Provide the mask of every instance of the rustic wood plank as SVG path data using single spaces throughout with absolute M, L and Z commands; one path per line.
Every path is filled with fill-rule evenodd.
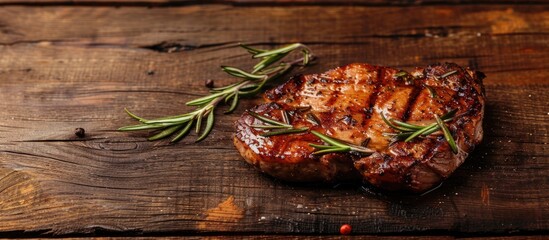
M 494 6 L 478 9 L 470 6 L 390 8 L 301 6 L 292 8 L 236 7 L 211 5 L 159 9 L 94 7 L 0 8 L 3 33 L 0 39 L 0 168 L 0 232 L 32 231 L 38 234 L 86 234 L 108 232 L 132 234 L 176 233 L 243 234 L 337 234 L 341 224 L 350 223 L 357 234 L 471 234 L 542 233 L 549 229 L 548 178 L 548 104 L 548 30 L 547 7 Z M 452 61 L 478 68 L 487 74 L 487 112 L 485 141 L 463 166 L 437 190 L 424 196 L 401 195 L 375 192 L 357 185 L 325 186 L 283 183 L 260 174 L 244 163 L 231 144 L 232 124 L 241 112 L 261 101 L 257 99 L 244 100 L 235 115 L 220 116 L 212 135 L 202 143 L 192 144 L 192 137 L 172 146 L 163 141 L 146 142 L 144 133 L 120 133 L 113 130 L 132 121 L 121 112 L 124 106 L 151 117 L 186 111 L 185 102 L 206 92 L 203 81 L 210 78 L 221 84 L 231 82 L 216 66 L 223 64 L 250 65 L 248 55 L 231 46 L 238 41 L 270 46 L 296 41 L 308 42 L 321 60 L 307 72 L 315 72 L 356 61 L 408 68 L 440 61 Z M 72 131 L 77 127 L 86 128 L 88 137 L 79 140 Z M 413 10 L 418 16 L 405 14 Z
M 142 49 L 183 53 L 219 51 L 223 54 L 229 54 L 223 49 L 231 47 L 238 42 L 257 44 L 275 45 L 298 41 L 313 45 L 320 45 L 324 59 L 319 70 L 355 61 L 367 62 L 402 67 L 410 67 L 440 61 L 453 61 L 481 69 L 491 76 L 486 82 L 522 84 L 527 83 L 544 83 L 549 37 L 549 6 L 534 8 L 526 7 L 494 6 L 487 8 L 478 8 L 470 6 L 446 7 L 371 8 L 365 7 L 282 7 L 266 8 L 262 7 L 236 8 L 228 6 L 194 6 L 188 7 L 160 9 L 126 8 L 116 10 L 108 7 L 94 8 L 89 7 L 69 8 L 37 8 L 11 7 L 1 9 L 0 20 L 4 25 L 0 41 L 4 46 L 21 45 L 40 46 L 49 45 L 74 48 L 89 47 L 138 51 Z M 189 64 L 191 58 L 172 56 L 176 64 Z M 244 53 L 234 55 L 223 55 L 238 60 L 247 59 Z M 243 24 L 235 24 L 245 19 L 253 20 Z M 210 57 L 199 61 L 214 60 Z M 10 58 L 11 64 L 18 63 Z M 205 77 L 211 77 L 210 70 Z M 124 17 L 119 17 L 122 10 Z M 302 14 L 311 12 L 317 14 Z
M 205 240 L 214 239 L 244 239 L 242 238 L 251 239 L 282 239 L 286 240 L 313 239 L 342 239 L 342 236 L 318 236 L 296 235 L 236 235 L 232 236 L 220 235 L 204 235 L 202 236 L 193 236 L 161 237 L 157 236 L 151 237 L 98 237 L 90 238 L 96 240 L 125 239 L 129 239 L 129 238 L 142 240 L 143 239 L 207 239 Z M 446 240 L 455 239 L 472 240 L 476 239 L 491 240 L 500 240 L 498 239 L 509 240 L 517 239 L 534 240 L 545 239 L 548 237 L 539 235 L 535 236 L 509 236 L 487 237 L 461 237 L 437 235 L 415 236 L 402 236 L 404 235 L 396 236 L 370 235 L 352 235 L 347 238 L 353 237 L 363 239 L 378 239 L 385 240 L 402 239 L 404 238 L 409 239 Z M 80 238 L 64 238 L 70 240 Z
M 521 0 L 412 0 L 402 1 L 380 0 L 0 0 L 0 4 L 5 6 L 10 5 L 69 5 L 73 6 L 84 5 L 101 5 L 134 6 L 138 5 L 161 6 L 174 6 L 189 5 L 212 4 L 229 4 L 241 6 L 259 5 L 268 6 L 279 6 L 286 5 L 290 6 L 303 5 L 318 5 L 333 6 L 350 5 L 373 6 L 399 6 L 422 5 L 448 5 L 471 4 L 477 5 L 484 4 L 508 4 L 529 5 L 546 4 L 548 0 L 529 0 L 525 1 Z

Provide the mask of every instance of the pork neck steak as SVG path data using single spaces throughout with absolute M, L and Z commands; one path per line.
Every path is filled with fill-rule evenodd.
M 482 139 L 483 134 L 482 125 L 485 97 L 482 82 L 483 74 L 462 68 L 455 64 L 447 63 L 416 69 L 409 73 L 392 68 L 362 64 L 352 64 L 334 69 L 321 74 L 295 76 L 285 83 L 266 92 L 264 96 L 266 103 L 253 107 L 250 111 L 280 122 L 289 117 L 294 128 L 309 128 L 306 132 L 268 136 L 260 135 L 273 130 L 252 127 L 263 123 L 246 111 L 236 123 L 236 132 L 234 144 L 246 161 L 265 173 L 287 181 L 334 181 L 363 180 L 383 189 L 392 190 L 408 190 L 414 192 L 423 192 L 439 184 L 464 162 L 467 156 Z M 457 109 L 456 116 L 446 123 L 459 151 L 454 153 L 441 131 L 415 138 L 408 142 L 395 140 L 389 135 L 399 132 L 382 120 L 382 113 L 387 118 L 423 126 L 435 122 L 435 115 L 440 116 Z M 371 156 L 352 152 L 330 153 L 322 155 L 312 153 L 317 150 L 308 144 L 325 144 L 322 140 L 309 131 L 316 131 L 337 139 L 357 145 L 365 145 L 375 151 Z

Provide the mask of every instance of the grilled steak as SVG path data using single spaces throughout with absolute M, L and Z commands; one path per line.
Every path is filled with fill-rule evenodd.
M 267 174 L 287 181 L 321 181 L 364 180 L 380 188 L 391 190 L 408 190 L 414 192 L 423 192 L 437 185 L 455 170 L 482 139 L 482 122 L 484 111 L 484 93 L 481 73 L 462 68 L 455 64 L 440 64 L 414 70 L 410 74 L 396 69 L 365 64 L 352 64 L 320 74 L 298 76 L 279 86 L 266 92 L 264 97 L 267 103 L 254 107 L 250 111 L 277 121 L 284 121 L 284 114 L 288 115 L 294 128 L 309 127 L 309 131 L 265 137 L 260 135 L 272 130 L 252 127 L 262 122 L 246 112 L 236 123 L 235 145 L 245 160 Z M 409 141 L 394 141 L 384 133 L 399 133 L 382 120 L 382 113 L 387 118 L 423 126 L 434 122 L 435 114 L 441 116 L 457 108 L 456 116 L 446 123 L 458 148 L 458 152 L 454 153 L 441 131 Z M 357 145 L 365 144 L 375 152 L 368 156 L 353 152 L 331 153 L 322 155 L 314 154 L 315 148 L 308 144 L 324 144 L 322 140 L 310 133 L 310 129 L 337 139 Z

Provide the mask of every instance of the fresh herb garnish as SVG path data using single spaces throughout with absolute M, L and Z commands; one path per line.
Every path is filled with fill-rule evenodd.
M 294 128 L 290 123 L 289 115 L 286 111 L 282 110 L 282 114 L 284 122 L 280 122 L 270 118 L 261 115 L 251 111 L 248 111 L 248 114 L 264 123 L 269 125 L 251 125 L 252 128 L 265 129 L 267 130 L 272 129 L 282 129 L 277 131 L 270 131 L 260 134 L 261 136 L 268 137 L 278 135 L 290 134 L 295 133 L 300 133 L 309 130 L 308 128 Z
M 387 125 L 396 130 L 400 131 L 400 133 L 384 133 L 385 136 L 392 136 L 394 141 L 399 141 L 404 140 L 404 142 L 408 142 L 414 139 L 419 136 L 427 136 L 441 129 L 443 132 L 445 137 L 452 149 L 454 153 L 457 153 L 457 147 L 453 138 L 448 129 L 444 123 L 452 120 L 456 113 L 458 109 L 454 109 L 445 114 L 441 118 L 435 115 L 435 119 L 440 119 L 440 124 L 438 121 L 425 126 L 423 126 L 407 123 L 394 119 L 387 119 L 382 112 L 381 116 L 382 119 Z
M 435 80 L 440 81 L 440 80 L 445 78 L 458 72 L 456 71 L 458 70 L 452 70 L 454 71 L 447 72 L 439 76 L 435 75 L 432 76 L 435 78 Z
M 392 76 L 397 77 L 403 77 L 409 74 L 405 71 L 400 71 L 396 73 Z
M 374 153 L 374 150 L 361 146 L 346 142 L 342 140 L 336 139 L 325 135 L 316 131 L 312 130 L 311 133 L 318 137 L 323 141 L 330 145 L 321 145 L 309 143 L 309 146 L 313 147 L 318 150 L 312 153 L 315 155 L 322 154 L 342 152 L 355 152 L 363 154 L 370 154 Z
M 455 70 L 448 72 L 440 76 L 441 79 L 445 78 L 458 72 L 456 71 L 458 70 Z
M 320 120 L 312 113 L 307 113 L 306 116 L 306 120 L 314 125 L 318 126 L 319 124 L 320 126 Z
M 175 134 L 171 141 L 174 142 L 184 138 L 194 124 L 197 134 L 201 132 L 200 136 L 196 140 L 196 142 L 200 141 L 207 137 L 214 125 L 214 111 L 221 102 L 227 103 L 230 107 L 225 113 L 230 113 L 235 110 L 241 97 L 246 97 L 253 96 L 263 89 L 266 83 L 275 79 L 290 71 L 294 66 L 307 66 L 314 57 L 308 47 L 300 43 L 296 43 L 281 48 L 270 50 L 258 49 L 243 45 L 239 45 L 248 51 L 254 59 L 260 59 L 260 61 L 248 72 L 238 68 L 226 66 L 221 66 L 222 70 L 232 76 L 243 79 L 241 81 L 224 87 L 210 89 L 210 95 L 193 100 L 186 103 L 187 106 L 196 106 L 195 110 L 185 114 L 149 120 L 138 116 L 125 109 L 128 115 L 142 123 L 137 125 L 127 126 L 119 128 L 120 131 L 155 130 L 161 130 L 160 132 L 150 137 L 149 140 L 155 140 L 164 138 L 169 136 Z M 288 62 L 282 61 L 285 57 L 296 50 L 301 50 L 303 56 Z M 203 131 L 201 126 L 204 118 L 206 118 L 206 125 Z
M 425 86 L 425 88 L 429 91 L 431 98 L 435 98 L 437 97 L 437 93 L 436 92 L 433 88 L 429 86 Z
M 458 153 L 458 149 L 454 139 L 453 138 L 448 128 L 441 118 L 437 115 L 435 115 L 435 118 L 437 123 L 439 127 L 443 130 L 444 136 L 446 140 L 450 146 L 454 154 L 456 154 Z

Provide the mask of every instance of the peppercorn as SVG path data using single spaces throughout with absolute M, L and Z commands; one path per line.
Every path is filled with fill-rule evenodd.
M 211 79 L 207 79 L 205 82 L 205 86 L 209 88 L 213 88 L 214 86 L 214 81 Z
M 74 132 L 77 137 L 81 138 L 85 137 L 85 130 L 82 128 L 76 128 Z

